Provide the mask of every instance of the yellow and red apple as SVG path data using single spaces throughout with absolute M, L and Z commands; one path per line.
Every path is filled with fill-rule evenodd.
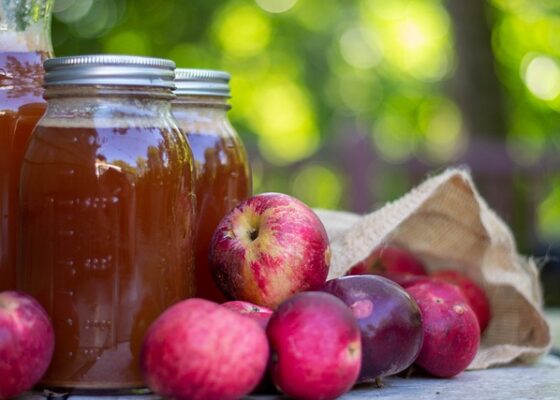
M 293 294 L 321 286 L 327 278 L 330 261 L 329 241 L 324 227 L 318 217 L 307 205 L 288 195 L 276 193 L 266 193 L 251 197 L 229 212 L 218 225 L 211 242 L 209 257 L 212 274 L 219 288 L 232 299 L 247 301 L 265 307 L 274 308 Z

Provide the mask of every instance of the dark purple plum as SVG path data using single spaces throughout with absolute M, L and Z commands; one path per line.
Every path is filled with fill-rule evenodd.
M 398 373 L 409 367 L 415 360 L 419 353 L 422 346 L 423 338 L 422 320 L 419 307 L 406 291 L 390 280 L 380 276 L 370 275 L 357 275 L 337 278 L 326 282 L 320 290 L 333 294 L 349 306 L 358 322 L 361 333 L 362 343 L 362 365 L 358 382 L 370 382 L 382 377 Z

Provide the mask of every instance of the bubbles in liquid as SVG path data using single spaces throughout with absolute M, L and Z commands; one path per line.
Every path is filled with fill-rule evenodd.
M 60 232 L 59 230 L 59 235 L 63 237 L 70 237 L 74 236 L 74 233 L 76 233 L 72 230 L 61 230 Z
M 59 200 L 58 203 L 61 206 L 66 206 L 64 207 L 73 206 L 74 204 L 74 200 Z
M 98 329 L 102 330 L 109 329 L 112 324 L 112 320 L 86 320 L 85 323 L 85 329 Z

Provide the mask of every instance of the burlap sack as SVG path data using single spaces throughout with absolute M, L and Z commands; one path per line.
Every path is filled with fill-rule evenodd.
M 538 272 L 534 260 L 520 255 L 517 251 L 514 239 L 508 227 L 488 206 L 478 193 L 468 172 L 460 169 L 451 169 L 441 174 L 430 178 L 401 198 L 368 215 L 362 216 L 350 213 L 321 210 L 316 210 L 326 228 L 331 240 L 332 264 L 329 278 L 341 276 L 353 265 L 367 257 L 373 249 L 383 243 L 393 243 L 408 249 L 416 254 L 430 271 L 445 267 L 459 268 L 483 287 L 489 297 L 493 318 L 482 339 L 481 347 L 469 369 L 480 369 L 512 362 L 532 362 L 547 352 L 551 344 L 550 330 L 542 312 L 542 294 L 538 279 Z

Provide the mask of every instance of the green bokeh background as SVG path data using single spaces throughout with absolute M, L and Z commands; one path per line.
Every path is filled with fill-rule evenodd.
M 55 55 L 114 53 L 149 55 L 174 59 L 178 66 L 222 69 L 233 73 L 231 118 L 250 152 L 256 193 L 271 190 L 291 193 L 314 207 L 337 208 L 366 212 L 401 195 L 430 172 L 440 170 L 449 165 L 469 165 L 486 199 L 512 227 L 522 250 L 545 257 L 557 255 L 560 241 L 560 3 L 552 0 L 468 0 L 471 9 L 483 11 L 480 18 L 451 12 L 451 1 L 433 0 L 217 0 L 55 0 L 53 30 Z M 477 76 L 460 75 L 461 67 L 474 66 L 482 59 L 472 47 L 464 49 L 458 23 L 475 26 L 472 36 L 491 52 L 490 75 L 496 82 L 477 81 Z M 477 124 L 477 116 L 460 101 L 454 88 L 480 89 L 481 102 L 491 87 L 498 102 L 491 105 L 499 124 Z

